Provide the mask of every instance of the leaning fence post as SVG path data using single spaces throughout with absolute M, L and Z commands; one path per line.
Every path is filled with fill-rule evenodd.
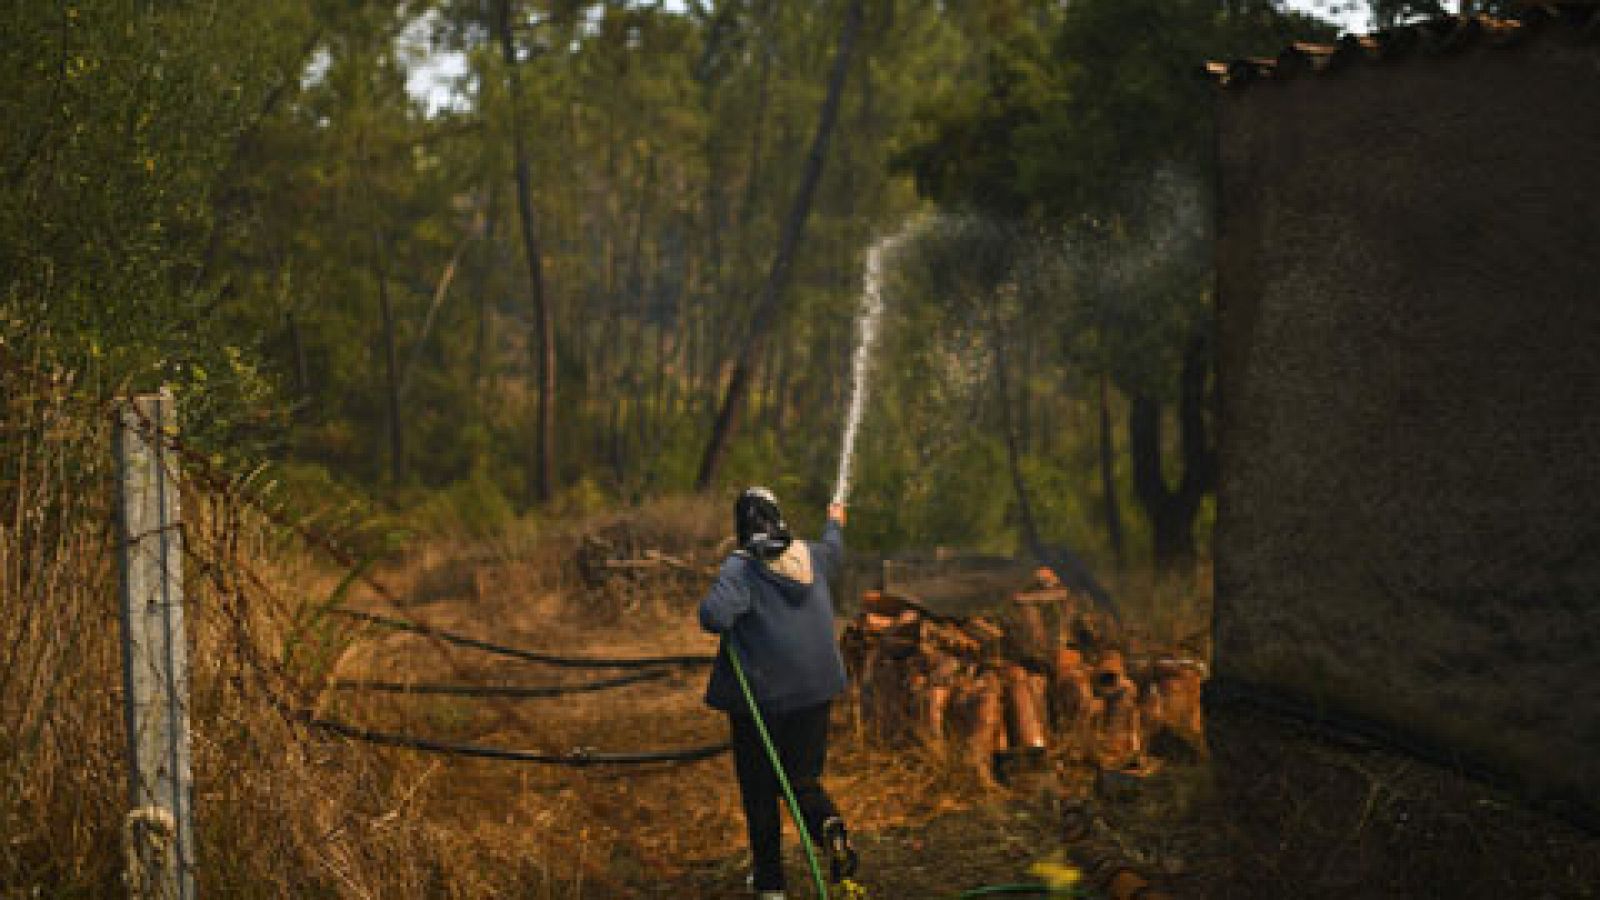
M 119 531 L 125 701 L 131 795 L 123 838 L 129 895 L 137 900 L 191 900 L 194 896 L 195 853 L 192 823 L 192 783 L 188 717 L 188 671 L 181 584 L 182 535 L 180 529 L 176 459 L 168 446 L 176 428 L 171 392 L 164 389 L 118 404 L 116 439 L 119 497 Z

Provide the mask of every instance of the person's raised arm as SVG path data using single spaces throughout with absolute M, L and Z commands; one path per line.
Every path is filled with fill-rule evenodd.
M 842 566 L 844 554 L 842 531 L 847 518 L 846 507 L 840 503 L 831 503 L 828 508 L 827 520 L 819 542 L 823 557 L 821 568 L 828 577 L 836 576 Z

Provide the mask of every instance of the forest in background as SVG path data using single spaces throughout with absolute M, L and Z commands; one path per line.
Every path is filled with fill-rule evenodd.
M 339 660 L 380 651 L 373 670 L 416 677 L 462 661 L 431 646 L 397 644 L 326 613 L 343 602 L 430 606 L 426 613 L 551 651 L 616 635 L 684 641 L 684 597 L 611 596 L 582 585 L 573 560 L 589 536 L 621 522 L 663 545 L 715 548 L 722 492 L 746 480 L 773 484 L 803 531 L 816 524 L 834 482 L 866 257 L 886 241 L 885 318 L 855 467 L 851 545 L 870 554 L 945 545 L 1008 552 L 1038 538 L 1078 550 L 1136 614 L 1202 613 L 1214 454 L 1210 334 L 1211 88 L 1196 75 L 1202 59 L 1273 53 L 1290 39 L 1332 38 L 1334 28 L 1261 0 L 680 0 L 261 0 L 251 3 L 87 1 L 11 4 L 3 26 L 0 155 L 0 778 L 0 895 L 100 896 L 123 891 L 127 785 L 111 411 L 117 397 L 169 385 L 178 396 L 201 892 L 248 896 L 606 896 L 644 842 L 681 868 L 679 782 L 646 778 L 660 804 L 618 801 L 610 778 L 493 768 L 329 737 L 303 715 L 328 699 Z M 549 714 L 479 718 L 446 701 L 414 709 L 428 734 L 549 751 L 588 742 L 629 750 L 665 718 L 631 695 L 567 709 L 596 719 L 553 733 Z M 928 785 L 949 773 L 855 744 L 861 801 L 944 802 Z M 1382 0 L 1369 8 L 1378 24 L 1444 12 L 1436 1 Z M 990 849 L 1017 863 L 986 821 L 949 856 Z M 718 829 L 735 827 L 730 781 L 701 809 Z M 695 696 L 686 682 L 660 688 L 675 704 Z M 1201 574 L 1160 584 L 1153 567 Z M 643 628 L 614 628 L 625 608 Z M 435 92 L 413 88 L 431 66 Z
M 8 16 L 0 202 L 0 319 L 6 363 L 49 375 L 94 407 L 117 395 L 169 384 L 180 398 L 186 441 L 228 468 L 273 484 L 284 502 L 410 529 L 488 533 L 521 519 L 635 504 L 653 496 L 749 481 L 773 484 L 806 525 L 832 488 L 865 255 L 874 242 L 905 232 L 887 268 L 888 323 L 878 349 L 856 474 L 857 546 L 881 550 L 941 544 L 1012 550 L 1026 521 L 1102 564 L 1178 565 L 1193 558 L 1210 521 L 1210 100 L 1195 70 L 1203 59 L 1272 52 L 1290 39 L 1332 38 L 1334 28 L 1262 0 L 996 0 L 979 4 L 902 0 L 631 2 L 428 0 L 359 3 L 274 0 L 242 5 L 87 2 L 21 5 Z M 445 56 L 464 64 L 422 97 L 407 82 Z M 1436 4 L 1379 3 L 1378 21 L 1437 11 Z

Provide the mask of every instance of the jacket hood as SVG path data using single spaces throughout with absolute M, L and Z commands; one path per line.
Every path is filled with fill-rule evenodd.
M 804 541 L 794 541 L 780 556 L 770 561 L 757 561 L 761 573 L 778 586 L 786 600 L 792 603 L 802 602 L 808 594 L 815 577 L 809 545 Z

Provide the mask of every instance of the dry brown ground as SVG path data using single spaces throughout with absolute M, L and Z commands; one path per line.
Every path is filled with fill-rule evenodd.
M 550 855 L 571 867 L 554 896 L 744 897 L 744 835 L 730 759 L 725 755 L 698 762 L 627 767 L 574 768 L 441 757 L 418 777 L 407 813 L 488 841 L 526 844 L 529 833 L 545 835 Z M 1023 879 L 1030 862 L 1053 849 L 1054 806 L 1028 790 L 985 792 L 963 768 L 930 752 L 890 750 L 865 743 L 839 711 L 826 783 L 850 823 L 866 861 L 860 880 L 873 897 L 940 896 L 979 884 Z M 607 751 L 686 747 L 725 740 L 725 720 L 701 704 L 705 668 L 682 668 L 667 678 L 596 693 L 492 702 L 476 699 L 329 692 L 320 713 L 377 728 L 480 744 L 558 752 L 581 746 Z M 694 625 L 692 596 L 649 599 L 620 614 L 606 598 L 575 590 L 446 597 L 406 608 L 404 614 L 439 627 L 530 650 L 612 657 L 715 652 L 717 644 Z M 374 629 L 355 642 L 336 666 L 340 678 L 523 684 L 574 683 L 611 673 L 561 669 L 445 646 L 427 637 Z M 791 830 L 787 840 L 795 889 L 806 873 Z
M 1097 860 L 1132 865 L 1175 897 L 1342 897 L 1595 896 L 1600 879 L 1600 838 L 1517 806 L 1514 800 L 1458 776 L 1375 750 L 1342 748 L 1274 726 L 1245 734 L 1231 728 L 1213 765 L 1167 770 L 1130 790 L 1095 793 L 1087 771 L 1068 768 L 985 791 L 967 768 L 933 750 L 891 750 L 864 739 L 839 709 L 826 782 L 849 821 L 863 856 L 862 883 L 872 898 L 952 897 L 976 885 L 1030 881 L 1029 866 L 1042 859 L 1068 859 L 1094 871 Z M 507 884 L 528 897 L 742 897 L 747 855 L 730 760 L 725 755 L 695 763 L 583 769 L 420 755 L 386 749 L 402 803 L 391 815 L 449 837 L 482 871 L 451 871 L 429 896 L 504 896 Z M 559 570 L 570 544 L 463 565 L 458 560 L 479 551 L 439 550 L 383 577 L 402 596 L 428 598 L 401 611 L 428 624 L 526 649 L 576 655 L 646 656 L 716 651 L 692 620 L 702 580 L 688 576 L 664 588 L 588 590 Z M 320 712 L 375 727 L 457 741 L 554 752 L 580 747 L 611 751 L 686 747 L 724 740 L 724 721 L 700 703 L 705 670 L 693 667 L 664 678 L 600 693 L 505 701 L 329 692 Z M 362 633 L 337 662 L 336 677 L 519 684 L 570 683 L 611 674 L 558 669 L 442 645 L 433 639 L 372 629 Z M 1153 646 L 1185 644 L 1205 609 L 1174 586 L 1123 584 L 1137 640 Z M 791 831 L 786 839 L 792 896 L 808 896 L 805 868 Z M 675 537 L 704 544 L 715 526 L 700 524 Z M 1066 841 L 1072 822 L 1088 822 L 1081 839 Z M 396 612 L 371 595 L 360 602 L 377 611 Z

